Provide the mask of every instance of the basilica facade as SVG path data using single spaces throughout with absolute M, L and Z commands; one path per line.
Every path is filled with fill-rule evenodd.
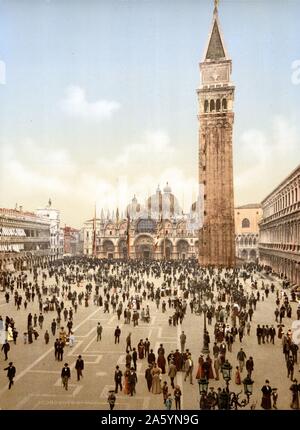
M 135 196 L 126 208 L 124 215 L 120 215 L 118 210 L 114 213 L 105 212 L 101 209 L 101 215 L 89 220 L 84 223 L 84 254 L 101 258 L 164 259 L 183 259 L 196 258 L 198 254 L 198 225 L 196 204 L 192 205 L 190 212 L 185 215 L 169 185 L 167 183 L 162 192 L 158 186 L 155 194 L 149 196 L 143 204 L 139 203 Z

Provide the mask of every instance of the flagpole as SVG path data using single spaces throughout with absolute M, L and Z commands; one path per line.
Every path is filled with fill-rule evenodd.
M 93 229 L 93 256 L 96 257 L 96 202 L 94 208 L 94 212 Z
M 165 220 L 163 216 L 163 211 L 162 213 L 162 220 L 164 240 L 163 253 L 163 257 L 165 261 L 166 258 L 166 248 L 165 233 Z
M 128 210 L 127 212 L 127 254 L 129 260 L 130 258 L 130 215 Z

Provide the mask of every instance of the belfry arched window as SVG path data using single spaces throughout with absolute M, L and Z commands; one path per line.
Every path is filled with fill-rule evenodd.
M 207 113 L 209 108 L 209 104 L 208 100 L 205 100 L 204 105 L 204 112 Z
M 212 100 L 210 102 L 210 112 L 213 112 L 215 109 L 215 102 L 216 101 Z
M 216 102 L 216 111 L 219 112 L 220 112 L 221 107 L 221 103 L 220 99 L 217 99 Z
M 227 99 L 224 98 L 222 101 L 222 108 L 223 110 L 227 110 Z

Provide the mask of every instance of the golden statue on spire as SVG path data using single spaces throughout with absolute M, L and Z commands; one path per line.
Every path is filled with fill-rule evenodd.
M 214 0 L 214 14 L 217 14 L 218 10 L 218 8 L 219 0 Z

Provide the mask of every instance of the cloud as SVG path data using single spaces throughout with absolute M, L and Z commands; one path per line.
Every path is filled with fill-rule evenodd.
M 116 167 L 128 166 L 128 163 L 134 164 L 138 162 L 156 163 L 160 163 L 164 157 L 170 157 L 174 153 L 174 149 L 170 143 L 170 138 L 165 131 L 160 130 L 158 131 L 150 132 L 146 132 L 142 138 L 140 143 L 133 143 L 125 146 L 121 154 L 117 157 L 115 161 Z
M 84 165 L 76 154 L 64 148 L 42 145 L 32 139 L 27 138 L 15 145 L 6 143 L 0 144 L 0 166 L 1 172 L 0 195 L 5 196 L 5 206 L 12 207 L 17 201 L 29 210 L 33 210 L 47 202 L 50 196 L 54 205 L 62 211 L 61 218 L 76 226 L 80 226 L 84 220 L 92 215 L 93 206 L 96 201 L 99 208 L 123 210 L 136 193 L 142 204 L 147 196 L 154 193 L 158 184 L 164 185 L 167 180 L 177 193 L 175 184 L 186 181 L 182 171 L 175 169 L 172 157 L 175 152 L 168 133 L 162 130 L 146 131 L 137 141 L 124 146 L 122 152 L 110 157 L 104 157 L 99 160 L 90 159 L 88 165 Z
M 87 101 L 86 94 L 84 89 L 78 86 L 69 86 L 66 90 L 66 94 L 64 99 L 60 103 L 61 108 L 64 113 L 71 117 L 84 119 L 86 120 L 101 121 L 110 119 L 115 112 L 120 108 L 120 103 L 116 102 L 117 101 L 100 100 L 92 102 Z
M 299 137 L 300 131 L 293 119 L 288 119 L 281 115 L 276 115 L 272 119 L 267 130 L 250 129 L 245 131 L 237 140 L 236 148 L 237 148 L 235 160 L 235 193 L 238 197 L 238 204 L 249 202 L 259 202 L 265 197 L 299 164 L 300 156 L 300 150 Z

